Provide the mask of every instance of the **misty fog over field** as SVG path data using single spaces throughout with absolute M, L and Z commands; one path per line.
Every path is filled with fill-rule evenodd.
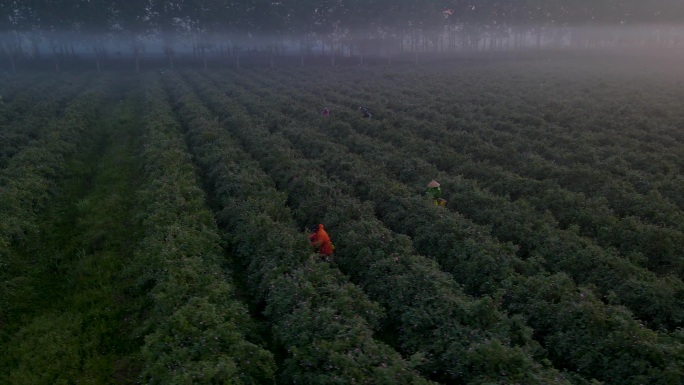
M 0 0 L 0 385 L 110 384 L 115 385 L 349 385 L 684 385 L 684 0 Z
M 182 62 L 207 67 L 239 67 L 243 65 L 274 66 L 284 63 L 302 65 L 317 63 L 326 65 L 407 62 L 456 56 L 553 51 L 615 52 L 676 57 L 684 54 L 684 4 L 676 0 L 635 1 L 539 0 L 515 1 L 434 0 L 412 1 L 355 0 L 287 1 L 246 0 L 242 1 L 78 0 L 74 1 L 4 1 L 0 6 L 0 65 L 7 71 L 32 68 L 61 70 L 71 68 L 104 70 L 124 67 L 130 69 L 172 67 Z

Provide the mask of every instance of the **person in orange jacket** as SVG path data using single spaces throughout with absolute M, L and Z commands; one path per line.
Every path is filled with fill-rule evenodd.
M 310 234 L 308 238 L 311 244 L 316 250 L 319 254 L 324 255 L 331 255 L 334 249 L 329 236 L 325 230 L 323 224 L 318 224 L 318 229 L 314 232 Z

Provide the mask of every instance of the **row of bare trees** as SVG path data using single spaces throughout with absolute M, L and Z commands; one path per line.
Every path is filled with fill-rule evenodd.
M 386 56 L 387 60 L 401 52 L 436 52 L 494 50 L 510 50 L 541 47 L 653 44 L 677 46 L 682 44 L 682 30 L 678 26 L 684 19 L 684 5 L 678 0 L 654 0 L 647 2 L 635 0 L 525 0 L 516 2 L 497 0 L 309 0 L 287 1 L 261 0 L 172 0 L 31 0 L 0 2 L 0 53 L 15 71 L 17 59 L 26 60 L 45 59 L 47 52 L 58 72 L 63 58 L 87 51 L 93 58 L 98 71 L 114 40 L 126 43 L 128 53 L 139 70 L 141 56 L 152 41 L 164 53 L 169 66 L 173 67 L 180 48 L 188 46 L 191 53 L 206 64 L 208 55 L 227 55 L 237 67 L 244 53 L 258 51 L 273 64 L 273 58 L 287 51 L 299 51 L 301 62 L 315 49 L 329 56 L 334 66 L 336 56 L 344 53 L 357 56 L 362 64 L 366 55 Z

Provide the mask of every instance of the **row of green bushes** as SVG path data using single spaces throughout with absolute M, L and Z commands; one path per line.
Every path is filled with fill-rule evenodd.
M 500 239 L 513 242 L 521 247 L 520 257 L 537 256 L 543 258 L 548 270 L 568 272 L 578 283 L 597 285 L 601 297 L 610 297 L 611 302 L 628 306 L 640 318 L 655 328 L 666 328 L 672 330 L 682 325 L 684 318 L 684 285 L 679 278 L 671 277 L 659 278 L 642 268 L 634 256 L 629 259 L 618 256 L 610 249 L 605 250 L 594 245 L 589 240 L 578 235 L 576 231 L 558 229 L 554 219 L 532 207 L 525 198 L 512 202 L 481 191 L 476 184 L 455 176 L 456 172 L 448 174 L 442 173 L 432 164 L 448 168 L 450 164 L 458 164 L 449 151 L 430 152 L 430 148 L 437 148 L 439 143 L 423 143 L 408 133 L 395 130 L 388 131 L 366 122 L 350 119 L 359 133 L 354 132 L 348 124 L 340 122 L 322 125 L 321 129 L 334 137 L 334 143 L 343 142 L 353 152 L 363 157 L 364 164 L 385 165 L 377 174 L 377 178 L 383 179 L 386 174 L 412 186 L 421 186 L 427 174 L 444 182 L 448 197 L 452 198 L 450 205 L 484 225 L 493 227 L 493 233 Z M 271 95 L 270 100 L 279 100 L 280 104 L 288 103 L 296 108 L 302 107 L 291 101 L 301 99 L 303 104 L 310 101 L 304 96 L 286 95 Z M 661 239 L 652 239 L 647 234 L 624 230 L 624 233 L 651 239 L 649 245 L 668 245 Z M 382 204 L 381 191 L 366 193 L 363 199 L 371 199 Z M 407 226 L 405 221 L 398 224 L 413 237 L 417 235 L 415 226 Z M 309 120 L 320 121 L 311 110 L 306 118 L 302 117 L 297 122 Z M 391 206 L 379 215 L 398 216 Z M 602 230 L 606 232 L 616 232 L 622 229 L 609 227 Z M 669 270 L 661 269 L 672 274 L 675 261 L 670 261 Z M 368 191 L 367 183 L 352 183 Z M 434 234 L 425 245 L 439 241 Z M 486 174 L 488 170 L 480 165 L 479 174 Z M 334 148 L 329 144 L 321 144 L 321 148 Z M 424 253 L 431 249 L 418 249 Z M 390 147 L 386 142 L 397 143 Z M 480 290 L 472 285 L 470 289 Z M 337 111 L 345 111 L 341 106 Z M 415 210 L 408 210 L 409 215 Z M 325 165 L 336 165 L 332 162 Z
M 677 134 L 676 100 L 669 94 L 669 115 L 652 128 L 646 129 L 628 123 L 640 119 L 639 112 L 631 111 L 628 118 L 620 117 L 621 129 L 602 127 L 587 128 L 581 119 L 571 126 L 561 126 L 532 115 L 539 114 L 571 104 L 567 99 L 575 87 L 537 89 L 531 84 L 534 80 L 496 82 L 492 79 L 485 79 L 474 87 L 448 87 L 459 75 L 441 73 L 421 77 L 421 82 L 411 81 L 418 77 L 413 74 L 400 74 L 402 81 L 389 83 L 383 76 L 372 76 L 357 83 L 344 78 L 321 82 L 315 81 L 321 77 L 330 78 L 328 73 L 283 76 L 293 78 L 297 88 L 310 88 L 316 95 L 317 104 L 321 102 L 320 94 L 334 102 L 341 100 L 361 103 L 365 97 L 380 118 L 412 128 L 416 125 L 427 129 L 426 134 L 436 134 L 433 129 L 441 126 L 448 127 L 453 146 L 466 154 L 477 151 L 479 160 L 490 159 L 512 169 L 522 167 L 534 177 L 549 177 L 548 170 L 556 170 L 561 177 L 566 169 L 579 165 L 592 168 L 595 173 L 621 187 L 612 191 L 635 191 L 643 195 L 662 186 L 661 192 L 669 200 L 681 201 L 673 183 L 683 177 L 675 175 L 681 165 L 675 140 L 672 136 Z M 668 205 L 662 198 L 645 207 L 637 200 L 633 202 L 617 195 L 619 199 L 613 208 L 615 212 L 648 217 L 654 210 L 643 211 L 650 207 Z M 602 100 L 601 109 L 583 108 L 578 111 L 588 119 L 605 113 L 612 99 Z M 646 170 L 623 158 L 648 156 L 638 163 L 648 166 Z M 647 137 L 660 134 L 662 146 L 652 146 Z M 538 156 L 538 161 L 531 165 L 527 158 L 531 152 Z M 667 91 L 650 89 L 651 97 Z M 570 182 L 565 188 L 576 189 L 581 187 Z M 583 193 L 590 195 L 596 193 L 594 186 Z M 614 91 L 625 91 L 620 86 L 614 85 Z M 569 143 L 573 144 L 569 150 L 562 147 Z M 544 110 L 539 106 L 553 104 Z M 559 159 L 563 154 L 567 154 L 567 159 Z M 566 81 L 569 75 L 563 74 Z
M 329 383 L 420 384 L 429 382 L 417 375 L 413 368 L 420 362 L 420 355 L 407 360 L 372 336 L 382 329 L 386 318 L 377 303 L 369 301 L 361 290 L 352 284 L 334 267 L 315 256 L 307 243 L 305 234 L 297 230 L 286 204 L 287 196 L 275 189 L 272 182 L 221 126 L 210 111 L 205 108 L 182 81 L 169 74 L 166 80 L 179 114 L 187 128 L 187 138 L 198 163 L 203 171 L 220 210 L 219 215 L 220 224 L 235 261 L 242 266 L 247 286 L 258 307 L 264 306 L 264 313 L 270 322 L 275 351 L 281 355 L 279 382 L 312 384 Z
M 618 248 L 622 253 L 645 257 L 646 266 L 660 274 L 683 273 L 684 262 L 678 250 L 684 247 L 683 223 L 684 213 L 653 189 L 647 194 L 637 193 L 629 183 L 600 171 L 600 164 L 564 166 L 543 159 L 537 154 L 544 145 L 535 145 L 535 138 L 553 136 L 548 133 L 523 137 L 488 127 L 487 123 L 477 122 L 475 127 L 466 127 L 465 123 L 451 124 L 449 115 L 428 120 L 378 107 L 377 113 L 388 117 L 382 122 L 375 122 L 364 127 L 374 133 L 380 133 L 397 140 L 396 144 L 401 147 L 409 136 L 415 150 L 443 170 L 477 180 L 479 185 L 496 193 L 517 199 L 524 194 L 530 194 L 529 201 L 540 211 L 550 210 L 564 227 L 578 225 L 583 235 L 594 238 L 604 246 Z M 343 85 L 328 95 L 343 106 L 350 106 L 355 98 L 356 86 Z M 501 138 L 501 144 L 494 145 L 495 137 L 481 138 L 483 130 Z M 530 178 L 544 179 L 543 185 Z M 336 111 L 345 110 L 340 106 L 335 106 Z M 454 129 L 443 129 L 452 125 Z
M 2 104 L 9 105 L 18 97 L 21 99 L 27 97 L 25 96 L 33 87 L 38 86 L 44 82 L 59 79 L 54 74 L 42 73 L 26 73 L 15 76 L 0 76 L 0 90 L 2 90 L 0 97 L 2 100 Z
M 66 108 L 83 89 L 90 85 L 92 79 L 86 76 L 71 75 L 63 77 L 52 77 L 48 79 L 43 79 L 38 76 L 24 79 L 19 83 L 23 86 L 11 100 L 3 99 L 0 105 L 0 168 L 7 167 L 9 160 L 31 142 L 41 137 L 50 126 L 50 121 L 63 116 Z
M 244 305 L 235 298 L 236 294 L 229 275 L 225 270 L 218 232 L 213 216 L 207 207 L 205 194 L 200 187 L 191 156 L 187 150 L 181 130 L 166 99 L 158 77 L 152 75 L 143 83 L 145 108 L 144 125 L 140 130 L 142 150 L 138 156 L 144 179 L 139 194 L 140 220 L 143 236 L 135 252 L 135 258 L 127 268 L 126 274 L 136 280 L 130 294 L 134 297 L 142 296 L 140 312 L 144 317 L 141 334 L 145 338 L 140 355 L 142 363 L 140 381 L 149 384 L 266 384 L 274 382 L 276 366 L 273 354 L 261 346 L 254 324 Z
M 566 383 L 560 373 L 537 362 L 534 356 L 543 352 L 531 338 L 531 331 L 523 325 L 520 318 L 507 318 L 490 297 L 475 299 L 466 295 L 448 274 L 444 274 L 432 260 L 414 253 L 409 238 L 392 233 L 374 215 L 372 207 L 348 196 L 339 187 L 336 181 L 327 177 L 317 163 L 305 159 L 279 134 L 271 134 L 267 125 L 258 118 L 251 119 L 241 106 L 252 104 L 244 95 L 226 102 L 223 95 L 206 81 L 193 77 L 192 81 L 202 93 L 204 99 L 224 121 L 224 125 L 259 162 L 280 188 L 288 193 L 288 204 L 295 209 L 295 217 L 300 225 L 321 219 L 329 228 L 337 248 L 335 255 L 336 264 L 365 290 L 369 296 L 382 304 L 387 310 L 390 329 L 387 334 L 404 354 L 422 355 L 424 360 L 419 367 L 426 376 L 441 382 L 490 383 L 495 382 L 548 383 Z M 269 113 L 262 105 L 254 105 L 254 109 Z
M 96 119 L 112 78 L 107 77 L 101 79 L 67 106 L 61 118 L 41 110 L 45 114 L 37 117 L 45 126 L 40 137 L 29 143 L 11 157 L 0 173 L 0 215 L 3 219 L 0 224 L 0 321 L 14 317 L 12 313 L 19 312 L 22 307 L 22 298 L 26 296 L 25 290 L 29 290 L 30 284 L 24 275 L 36 264 L 46 263 L 38 259 L 24 259 L 19 252 L 27 243 L 35 239 L 39 228 L 38 215 L 51 201 L 54 187 L 64 172 L 66 158 L 77 150 L 82 134 Z
M 499 68 L 495 71 L 485 68 L 463 68 L 452 72 L 426 70 L 426 74 L 404 73 L 395 74 L 392 84 L 388 84 L 385 74 L 362 73 L 363 81 L 356 83 L 348 79 L 353 73 L 343 72 L 333 81 L 307 83 L 318 76 L 330 77 L 330 73 L 310 74 L 303 80 L 310 86 L 344 92 L 350 99 L 365 95 L 375 108 L 389 108 L 391 114 L 385 117 L 398 116 L 425 120 L 474 134 L 464 136 L 460 144 L 469 147 L 469 140 L 490 145 L 490 155 L 496 157 L 500 149 L 513 144 L 522 152 L 533 151 L 553 165 L 574 166 L 580 164 L 609 173 L 612 178 L 628 181 L 642 194 L 656 187 L 658 183 L 671 180 L 681 162 L 677 142 L 682 137 L 677 127 L 683 117 L 679 105 L 682 88 L 673 82 L 657 78 L 608 73 L 601 76 L 589 72 L 579 73 L 569 68 L 541 68 L 533 73 L 527 68 Z M 668 198 L 677 198 L 668 187 Z M 592 68 L 593 73 L 602 69 Z
M 48 111 L 53 115 L 62 115 L 64 107 L 95 81 L 93 75 L 75 74 L 64 74 L 60 76 L 56 76 L 39 73 L 28 76 L 19 77 L 7 88 L 3 88 L 0 106 L 2 113 L 0 117 L 0 124 L 5 125 L 10 129 L 16 130 L 10 123 L 22 123 L 22 119 L 35 119 L 41 117 L 31 115 L 44 115 L 37 113 L 39 108 L 51 107 Z
M 570 274 L 579 283 L 599 286 L 599 290 L 591 290 L 603 298 L 616 292 L 618 297 L 609 299 L 613 303 L 629 305 L 653 325 L 681 324 L 682 284 L 678 279 L 660 280 L 652 274 L 621 259 L 614 258 L 593 247 L 594 255 L 587 256 L 576 250 L 566 251 L 561 245 L 556 248 L 568 256 L 574 251 L 577 255 L 571 260 L 567 259 L 554 265 L 546 255 L 534 255 L 528 259 L 521 260 L 511 253 L 503 253 L 496 241 L 480 234 L 487 234 L 487 229 L 473 226 L 457 214 L 436 213 L 433 207 L 427 210 L 417 194 L 387 178 L 387 169 L 368 167 L 375 162 L 373 157 L 355 158 L 348 153 L 334 151 L 343 140 L 326 141 L 309 132 L 298 133 L 298 148 L 305 149 L 316 158 L 325 151 L 325 164 L 329 177 L 338 177 L 353 186 L 365 186 L 357 192 L 362 199 L 374 202 L 377 215 L 391 228 L 411 236 L 415 246 L 418 250 L 436 258 L 446 270 L 467 282 L 475 280 L 481 285 L 489 285 L 490 293 L 503 293 L 503 300 L 508 301 L 507 291 L 534 289 L 529 283 L 550 273 Z M 589 300 L 604 316 L 620 320 L 602 333 L 596 330 L 595 341 L 630 347 L 636 342 L 613 341 L 617 335 L 628 336 L 633 330 L 641 328 L 641 324 L 628 313 L 613 306 L 605 306 L 595 297 Z M 571 346 L 581 340 L 581 336 L 593 320 L 590 316 L 576 316 L 573 324 L 560 323 L 543 328 L 540 324 L 529 323 L 536 331 L 545 330 L 550 335 L 560 333 L 563 337 L 552 344 L 544 333 L 536 334 L 549 350 L 561 345 Z M 651 353 L 660 349 L 657 333 L 648 332 L 640 334 L 642 350 L 632 351 L 630 360 L 645 362 L 656 371 L 661 368 L 660 359 L 668 361 L 667 342 L 663 344 L 665 351 L 657 355 L 659 359 L 651 359 Z M 611 362 L 600 371 L 582 373 L 606 379 L 613 377 L 612 370 L 625 354 L 626 348 L 618 354 L 602 353 L 603 361 Z M 556 295 L 573 300 L 588 288 L 578 287 L 570 280 Z M 528 303 L 513 303 L 509 311 L 530 316 L 541 301 L 536 300 Z M 547 319 L 570 307 L 566 302 L 561 309 L 550 301 L 539 316 Z M 555 364 L 567 364 L 567 357 L 551 356 Z M 369 149 L 366 154 L 388 153 L 381 148 Z M 541 238 L 549 229 L 536 228 Z M 398 153 L 395 163 L 407 159 Z M 459 263 L 465 251 L 468 263 Z M 387 186 L 391 186 L 391 196 L 383 195 L 387 190 Z M 677 362 L 682 357 L 675 357 L 673 361 Z M 518 277 L 513 271 L 523 275 Z M 635 373 L 626 372 L 631 377 Z
M 18 385 L 82 383 L 109 383 L 115 372 L 119 377 L 137 364 L 127 356 L 140 347 L 130 343 L 129 329 L 133 326 L 130 301 L 122 295 L 127 282 L 118 275 L 123 265 L 130 263 L 131 253 L 127 245 L 132 245 L 136 230 L 129 220 L 131 202 L 135 194 L 132 160 L 131 127 L 138 127 L 136 106 L 139 100 L 125 85 L 129 80 L 117 77 L 116 83 L 111 83 L 99 94 L 107 98 L 99 103 L 97 118 L 87 123 L 87 128 L 80 131 L 77 149 L 64 157 L 64 166 L 52 186 L 49 201 L 37 214 L 37 231 L 31 234 L 30 241 L 14 248 L 19 258 L 31 262 L 22 273 L 23 289 L 16 299 L 21 308 L 12 315 L 2 327 L 8 338 L 1 342 L 0 383 Z
M 441 156 L 427 156 L 426 160 L 434 163 L 442 170 L 477 180 L 480 185 L 499 195 L 508 195 L 515 199 L 523 196 L 540 211 L 550 210 L 563 227 L 577 225 L 584 236 L 595 238 L 601 245 L 618 248 L 622 253 L 639 253 L 646 257 L 648 267 L 657 273 L 683 272 L 684 261 L 678 251 L 684 244 L 684 215 L 676 205 L 667 201 L 655 190 L 646 195 L 636 193 L 630 185 L 623 181 L 617 180 L 588 166 L 578 165 L 562 168 L 555 166 L 542 165 L 545 175 L 538 179 L 531 179 L 525 168 L 531 168 L 543 161 L 536 155 L 521 155 L 516 149 L 496 148 L 499 159 L 496 163 L 471 148 L 467 151 L 474 153 L 467 157 L 460 155 L 454 143 L 458 142 L 446 130 L 428 126 L 424 122 L 413 129 L 402 131 L 413 136 L 415 142 L 416 132 L 431 132 L 427 135 L 418 134 L 429 139 L 422 143 L 413 143 L 417 152 L 428 146 Z M 515 163 L 523 164 L 516 168 Z
M 512 93 L 511 81 L 494 84 L 490 81 L 483 82 L 483 89 L 500 88 L 499 94 L 489 96 L 484 106 L 472 108 L 468 100 L 477 96 L 440 87 L 438 92 L 432 92 L 439 80 L 432 80 L 412 89 L 426 99 L 418 108 L 433 111 L 432 119 L 421 119 L 411 110 L 404 112 L 389 111 L 392 117 L 400 119 L 410 126 L 414 124 L 427 134 L 435 136 L 434 127 L 449 127 L 449 144 L 460 151 L 475 154 L 478 160 L 490 159 L 493 163 L 527 176 L 547 179 L 554 178 L 564 188 L 594 197 L 608 196 L 612 209 L 620 216 L 638 216 L 648 222 L 659 223 L 668 218 L 670 226 L 681 226 L 681 219 L 667 216 L 672 204 L 682 203 L 682 184 L 677 188 L 676 180 L 683 181 L 677 170 L 681 170 L 682 162 L 677 144 L 677 126 L 683 117 L 678 108 L 678 99 L 671 84 L 659 89 L 645 82 L 634 84 L 627 79 L 609 88 L 613 94 L 610 98 L 594 100 L 589 104 L 586 95 L 573 95 L 578 86 L 566 85 L 562 88 L 551 88 L 544 93 L 531 85 L 533 79 L 527 79 L 527 84 L 518 84 Z M 548 112 L 571 107 L 574 119 L 571 123 L 557 124 L 545 118 Z M 575 168 L 591 170 L 592 179 L 567 179 Z M 654 108 L 665 110 L 663 116 L 658 118 L 645 116 Z M 615 97 L 624 97 L 624 105 L 614 104 Z M 358 91 L 355 86 L 348 95 L 352 98 Z M 449 100 L 458 101 L 449 112 Z M 528 157 L 531 153 L 535 156 L 533 163 Z M 485 91 L 476 88 L 473 94 Z M 630 91 L 639 96 L 629 97 Z M 623 112 L 612 117 L 616 110 Z
M 625 304 L 641 318 L 656 328 L 676 329 L 684 323 L 684 285 L 680 279 L 684 274 L 684 261 L 679 254 L 677 244 L 681 234 L 676 231 L 649 226 L 628 219 L 607 223 L 602 227 L 596 227 L 603 237 L 612 237 L 622 243 L 621 254 L 611 247 L 605 248 L 572 226 L 565 229 L 559 226 L 554 216 L 549 215 L 548 206 L 543 203 L 535 205 L 535 197 L 523 197 L 515 201 L 486 192 L 479 179 L 473 181 L 460 177 L 459 170 L 446 165 L 457 164 L 457 160 L 445 154 L 435 155 L 428 153 L 427 148 L 434 147 L 434 143 L 424 144 L 414 137 L 405 136 L 401 141 L 393 140 L 393 148 L 373 152 L 363 151 L 370 156 L 381 154 L 386 156 L 376 156 L 375 160 L 387 165 L 387 171 L 406 182 L 414 185 L 421 182 L 420 176 L 406 171 L 405 160 L 414 157 L 434 166 L 420 169 L 443 181 L 443 187 L 451 207 L 478 223 L 492 228 L 492 234 L 504 242 L 512 242 L 520 247 L 518 254 L 521 258 L 542 257 L 548 270 L 568 272 L 578 283 L 595 284 L 603 295 L 607 295 L 612 291 L 617 293 L 617 303 Z M 388 143 L 388 135 L 360 122 L 356 127 L 359 132 L 376 137 L 378 141 Z M 484 174 L 491 170 L 480 164 L 479 173 Z M 389 161 L 387 154 L 396 154 L 395 158 Z M 663 276 L 658 278 L 646 268 Z M 573 207 L 563 207 L 563 210 L 570 211 Z M 391 134 L 396 139 L 400 134 Z M 593 210 L 595 217 L 599 210 Z M 636 244 L 639 248 L 628 247 Z M 647 257 L 639 252 L 647 252 Z
M 682 345 L 643 328 L 630 314 L 617 307 L 603 305 L 588 288 L 576 287 L 573 282 L 562 274 L 549 278 L 539 259 L 523 261 L 518 259 L 504 247 L 485 235 L 487 229 L 474 226 L 456 214 L 446 213 L 425 204 L 425 200 L 406 187 L 386 177 L 388 170 L 374 165 L 399 162 L 411 158 L 401 154 L 400 150 L 385 147 L 371 139 L 355 133 L 340 123 L 330 124 L 312 115 L 310 124 L 301 120 L 294 122 L 283 116 L 270 116 L 266 113 L 265 122 L 267 127 L 278 124 L 277 132 L 290 139 L 295 148 L 310 159 L 310 168 L 314 165 L 326 170 L 328 179 L 338 178 L 348 184 L 340 190 L 352 190 L 363 199 L 374 202 L 376 212 L 390 227 L 410 235 L 418 249 L 436 257 L 443 267 L 465 282 L 474 282 L 479 291 L 487 284 L 486 292 L 501 296 L 513 312 L 523 314 L 535 329 L 537 338 L 546 345 L 554 364 L 576 370 L 588 378 L 595 377 L 607 380 L 619 374 L 626 384 L 632 378 L 672 375 L 665 370 L 668 365 L 681 366 L 681 354 L 675 354 Z M 247 94 L 239 94 L 240 104 L 252 104 L 252 110 L 278 111 L 278 103 L 287 103 L 298 109 L 295 95 L 285 95 L 281 101 L 274 94 L 263 103 Z M 548 282 L 552 290 L 544 296 L 529 301 L 519 295 L 535 288 L 541 282 Z M 666 305 L 676 305 L 682 301 L 662 295 L 660 310 L 669 310 Z M 655 277 L 651 276 L 651 282 L 641 282 L 653 289 L 674 289 L 668 283 L 654 284 Z M 614 322 L 592 328 L 595 317 L 589 310 Z M 556 323 L 547 324 L 540 322 L 573 313 L 573 324 L 558 318 Z M 586 342 L 588 330 L 594 343 L 590 348 L 572 348 Z M 604 364 L 582 365 L 590 357 L 600 357 Z M 627 369 L 629 361 L 642 363 L 641 367 L 634 372 Z M 600 275 L 597 266 L 581 265 L 595 276 Z M 326 140 L 314 126 L 320 125 L 322 130 L 335 138 Z M 339 144 L 345 144 L 365 156 L 355 156 Z M 569 363 L 565 352 L 575 349 L 573 358 Z M 421 169 L 431 175 L 437 171 L 424 165 Z M 643 274 L 634 274 L 636 285 Z M 627 265 L 627 273 L 634 272 L 634 268 Z M 634 338 L 634 330 L 640 330 L 638 338 Z M 555 302 L 558 297 L 563 299 L 562 305 Z M 603 273 L 612 273 L 611 269 L 603 269 Z M 624 265 L 617 273 L 625 273 Z M 636 342 L 640 349 L 631 349 Z M 625 277 L 614 277 L 618 282 Z M 657 295 L 662 293 L 652 290 Z

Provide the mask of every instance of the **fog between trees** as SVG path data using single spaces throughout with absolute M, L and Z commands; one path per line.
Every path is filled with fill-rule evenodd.
M 409 1 L 364 0 L 282 1 L 249 0 L 245 1 L 149 0 L 137 1 L 115 0 L 12 1 L 0 3 L 0 53 L 3 69 L 14 71 L 47 62 L 59 72 L 66 63 L 87 61 L 87 67 L 102 69 L 103 63 L 126 59 L 139 71 L 141 59 L 156 60 L 155 64 L 173 68 L 178 60 L 191 57 L 206 66 L 208 61 L 219 60 L 238 68 L 246 57 L 267 65 L 279 64 L 286 57 L 303 66 L 314 57 L 324 58 L 327 64 L 334 65 L 343 57 L 354 57 L 353 62 L 361 64 L 368 58 L 381 59 L 390 65 L 395 58 L 416 61 L 427 54 L 440 54 L 482 52 L 516 52 L 533 49 L 605 49 L 623 47 L 656 48 L 671 51 L 684 51 L 684 5 L 675 0 L 640 1 L 538 0 L 517 1 L 433 0 Z

